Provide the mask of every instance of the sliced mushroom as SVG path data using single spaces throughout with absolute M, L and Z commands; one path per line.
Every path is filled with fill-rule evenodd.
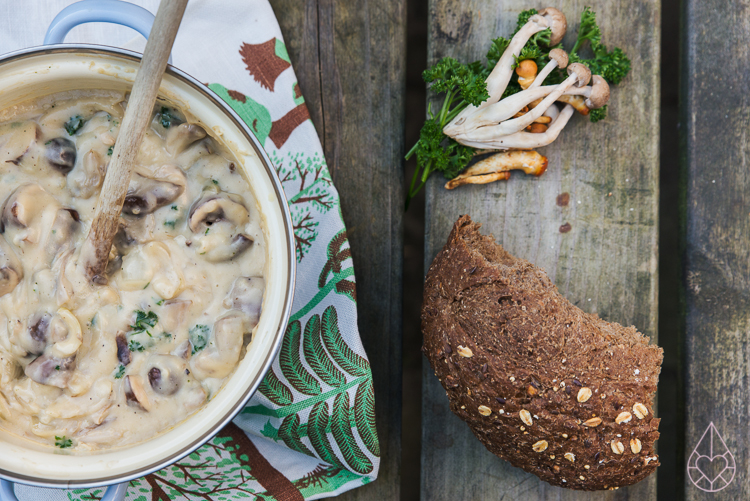
M 191 365 L 199 378 L 203 379 L 208 377 L 217 378 L 224 378 L 236 367 L 243 344 L 244 336 L 252 330 L 248 328 L 248 323 L 244 315 L 234 313 L 230 313 L 215 321 L 211 345 L 192 358 Z
M 167 396 L 172 395 L 178 391 L 185 382 L 187 365 L 185 360 L 176 356 L 170 355 L 155 355 L 150 357 L 147 365 L 149 382 L 152 388 L 156 393 Z
M 131 361 L 131 352 L 128 346 L 128 342 L 126 336 L 123 332 L 118 332 L 115 339 L 116 340 L 117 354 L 118 361 L 123 365 L 127 366 Z
M 59 358 L 49 355 L 42 355 L 27 365 L 24 371 L 25 375 L 37 383 L 65 389 L 75 367 L 75 356 L 64 358 Z
M 171 203 L 184 192 L 186 183 L 185 176 L 177 167 L 169 166 L 173 169 L 167 173 L 173 176 L 160 178 L 149 177 L 145 171 L 134 173 L 130 183 L 123 207 L 123 213 L 132 216 L 141 216 L 152 213 L 159 208 Z M 180 172 L 181 182 L 174 178 L 175 170 Z
M 239 277 L 235 281 L 229 295 L 225 301 L 225 306 L 241 311 L 247 315 L 251 329 L 257 325 L 261 314 L 263 295 L 265 287 L 265 280 L 261 277 Z
M 44 210 L 49 204 L 56 204 L 56 200 L 40 186 L 35 184 L 24 184 L 15 189 L 6 200 L 3 206 L 0 218 L 0 233 L 3 233 L 10 228 L 28 228 L 32 223 Z
M 144 387 L 140 376 L 128 375 L 124 379 L 124 390 L 127 404 L 132 407 L 136 407 L 146 411 L 151 411 L 152 406 Z
M 184 123 L 176 127 L 171 127 L 167 134 L 166 143 L 166 148 L 167 152 L 173 155 L 177 155 L 181 153 L 189 146 L 197 141 L 206 137 L 206 132 L 200 125 Z
M 5 137 L 5 141 L 2 145 L 0 155 L 0 161 L 19 165 L 21 159 L 30 149 L 36 140 L 39 133 L 39 131 L 35 123 L 31 122 L 27 122 L 16 126 L 12 128 L 10 133 Z
M 16 347 L 21 349 L 16 352 L 22 357 L 35 356 L 39 356 L 43 354 L 49 340 L 48 330 L 52 315 L 48 313 L 38 313 L 31 316 L 27 322 L 16 321 L 12 322 L 13 328 L 11 340 Z
M 21 262 L 3 236 L 0 236 L 0 297 L 5 295 L 13 291 L 23 278 L 23 268 Z
M 63 208 L 58 210 L 45 246 L 45 250 L 49 256 L 55 256 L 63 247 L 72 246 L 74 241 L 73 236 L 80 228 L 80 216 L 76 210 L 67 208 Z
M 249 212 L 242 202 L 241 197 L 231 194 L 222 193 L 208 195 L 196 202 L 190 210 L 188 224 L 191 231 L 202 235 L 198 252 L 209 261 L 216 262 L 229 260 L 239 255 L 250 247 L 253 243 L 252 238 L 239 232 L 249 221 Z
M 236 226 L 246 225 L 249 220 L 249 213 L 247 209 L 244 205 L 241 197 L 231 194 L 221 193 L 219 194 L 211 194 L 197 201 L 191 208 L 189 214 L 189 228 L 195 233 L 200 233 L 214 224 L 218 222 L 227 221 Z
M 185 360 L 189 360 L 192 350 L 192 346 L 189 340 L 186 340 L 179 345 L 173 350 L 172 355 L 176 356 Z
M 75 144 L 70 140 L 62 137 L 58 137 L 51 140 L 46 143 L 46 147 L 45 156 L 49 164 L 58 171 L 66 175 L 74 168 L 76 160 L 77 153 Z
M 67 308 L 59 308 L 55 316 L 51 319 L 49 327 L 50 339 L 56 341 L 53 345 L 50 352 L 54 357 L 61 358 L 69 357 L 77 352 L 81 345 L 83 338 L 81 326 L 76 317 Z
M 98 193 L 106 172 L 106 165 L 100 154 L 96 151 L 90 150 L 83 157 L 82 162 L 71 171 L 67 177 L 67 184 L 71 192 L 77 197 L 87 199 Z
M 159 315 L 159 322 L 166 333 L 167 332 L 172 333 L 186 326 L 186 316 L 193 302 L 189 300 L 175 299 L 165 301 Z

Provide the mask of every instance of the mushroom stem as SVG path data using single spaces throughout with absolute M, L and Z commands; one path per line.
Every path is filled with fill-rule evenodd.
M 507 120 L 492 126 L 480 127 L 467 134 L 454 136 L 454 139 L 460 142 L 459 138 L 470 138 L 474 140 L 482 141 L 509 135 L 523 130 L 543 114 L 546 109 L 550 106 L 570 87 L 574 85 L 581 86 L 587 84 L 590 77 L 590 71 L 582 64 L 574 63 L 568 67 L 569 77 L 556 87 L 554 91 L 548 94 L 538 106 L 529 112 L 518 118 Z
M 500 152 L 479 161 L 448 183 L 446 187 L 453 181 L 455 181 L 474 176 L 483 175 L 500 172 L 508 172 L 512 170 L 522 170 L 527 174 L 538 176 L 545 172 L 548 164 L 548 159 L 534 150 L 526 151 L 514 150 L 516 151 L 506 151 Z
M 546 132 L 536 134 L 523 131 L 518 132 L 506 136 L 496 137 L 492 137 L 486 140 L 478 140 L 466 138 L 457 138 L 456 140 L 461 144 L 475 148 L 489 148 L 501 150 L 516 149 L 532 149 L 548 145 L 556 139 L 560 132 L 567 123 L 575 111 L 571 105 L 567 105 L 550 125 Z
M 540 15 L 532 15 L 528 21 L 515 35 L 486 80 L 487 88 L 490 97 L 478 106 L 470 105 L 460 113 L 448 124 L 444 130 L 450 130 L 454 125 L 459 126 L 469 119 L 475 112 L 499 101 L 512 76 L 515 60 L 531 36 L 549 27 L 548 21 Z
M 585 104 L 585 100 L 582 96 L 576 95 L 564 95 L 559 97 L 557 101 L 563 103 L 568 104 L 574 107 L 576 111 L 582 115 L 589 115 L 590 110 Z
M 470 184 L 486 184 L 500 180 L 506 180 L 510 178 L 510 172 L 498 172 L 494 173 L 458 178 L 448 181 L 445 186 L 446 189 L 454 189 L 459 186 Z
M 538 74 L 532 83 L 527 88 L 535 88 L 540 87 L 548 75 L 556 68 L 565 68 L 568 63 L 568 55 L 562 49 L 552 49 L 549 54 L 550 60 Z

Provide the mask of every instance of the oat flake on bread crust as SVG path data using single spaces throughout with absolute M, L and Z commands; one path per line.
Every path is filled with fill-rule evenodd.
M 469 216 L 461 216 L 455 224 L 448 241 L 433 262 L 426 279 L 422 312 L 423 350 L 449 397 L 451 410 L 468 424 L 474 434 L 492 453 L 554 485 L 581 490 L 613 489 L 636 483 L 655 471 L 660 462 L 654 450 L 659 434 L 653 404 L 664 352 L 634 328 L 607 322 L 574 306 L 558 292 L 543 270 L 506 252 L 492 237 L 482 236 Z M 472 357 L 460 356 L 458 347 L 472 352 Z

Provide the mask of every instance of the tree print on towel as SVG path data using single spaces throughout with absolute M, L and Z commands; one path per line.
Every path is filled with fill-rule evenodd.
M 296 259 L 300 263 L 318 237 L 319 217 L 323 215 L 339 204 L 338 200 L 331 192 L 332 181 L 323 157 L 317 154 L 309 156 L 301 152 L 294 153 L 289 152 L 281 158 L 276 151 L 271 151 L 269 157 L 276 169 L 279 178 L 286 192 L 291 213 L 295 238 Z
M 261 44 L 251 44 L 243 43 L 240 48 L 239 52 L 248 71 L 259 84 L 273 93 L 276 79 L 282 72 L 291 67 L 289 57 L 284 43 L 275 37 Z
M 379 457 L 380 451 L 375 425 L 374 390 L 369 364 L 365 358 L 357 354 L 343 341 L 339 328 L 338 315 L 335 306 L 328 306 L 322 315 L 313 314 L 307 321 L 303 332 L 300 320 L 294 320 L 288 326 L 279 355 L 280 377 L 272 367 L 258 391 L 281 408 L 274 409 L 259 405 L 248 407 L 242 413 L 269 416 L 269 420 L 261 431 L 264 436 L 283 443 L 292 450 L 317 458 L 333 467 L 364 475 L 373 471 L 372 457 Z M 295 401 L 292 390 L 303 396 Z M 353 400 L 349 390 L 354 390 Z M 306 423 L 303 416 L 307 410 Z

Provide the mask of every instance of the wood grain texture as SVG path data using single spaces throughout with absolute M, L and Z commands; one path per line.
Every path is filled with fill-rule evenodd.
M 583 6 L 590 5 L 597 14 L 607 47 L 620 46 L 632 59 L 632 74 L 613 90 L 608 119 L 595 125 L 580 116 L 574 116 L 554 144 L 538 150 L 550 159 L 547 172 L 537 179 L 516 171 L 509 181 L 482 186 L 467 186 L 451 191 L 444 190 L 441 176 L 432 176 L 427 187 L 425 268 L 443 246 L 457 216 L 468 213 L 512 253 L 544 268 L 564 296 L 587 312 L 597 313 L 604 319 L 634 326 L 656 340 L 657 315 L 658 142 L 660 6 L 655 0 L 638 0 L 578 2 L 565 0 L 551 4 L 566 13 L 569 33 L 564 40 L 565 48 L 571 48 Z M 637 500 L 656 499 L 656 477 L 652 476 L 637 485 L 615 491 L 586 493 L 553 487 L 491 455 L 471 433 L 466 425 L 450 412 L 445 394 L 426 361 L 423 382 L 422 500 L 486 499 Z M 492 0 L 431 0 L 428 65 L 447 55 L 465 62 L 483 59 L 492 37 L 511 35 L 519 12 L 534 5 L 521 0 L 498 3 Z M 568 192 L 569 205 L 559 206 L 556 197 Z
M 737 469 L 732 483 L 719 493 L 705 494 L 685 478 L 685 498 L 691 500 L 703 499 L 730 500 L 750 498 L 750 477 L 746 474 L 750 458 L 748 417 L 750 400 L 748 346 L 750 339 L 750 152 L 750 81 L 747 76 L 750 60 L 750 1 L 689 0 L 683 4 L 685 9 L 683 48 L 681 111 L 682 137 L 686 175 L 685 225 L 683 235 L 685 248 L 686 366 L 686 419 L 685 462 L 687 462 L 709 424 L 713 423 L 734 457 Z
M 81 257 L 88 279 L 96 283 L 106 284 L 107 280 L 105 271 L 115 235 L 119 227 L 119 220 L 128 189 L 137 154 L 152 113 L 158 92 L 174 41 L 184 13 L 188 0 L 162 0 L 156 15 L 135 80 L 128 104 L 97 203 L 92 224 L 81 252 Z
M 377 427 L 382 453 L 379 477 L 376 482 L 342 495 L 342 499 L 399 499 L 401 412 L 401 351 L 403 164 L 403 99 L 405 87 L 405 8 L 403 0 L 373 1 L 361 0 L 271 0 L 304 96 L 323 146 L 328 165 L 341 198 L 342 215 L 347 226 L 356 274 L 360 334 L 370 360 L 374 377 Z

